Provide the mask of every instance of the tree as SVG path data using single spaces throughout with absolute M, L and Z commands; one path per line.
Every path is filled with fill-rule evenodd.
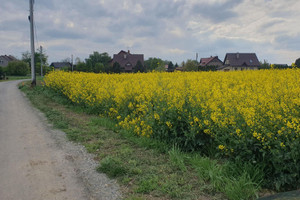
M 48 66 L 48 56 L 44 53 L 46 52 L 42 52 L 42 54 L 41 54 L 39 49 L 37 49 L 37 51 L 35 53 L 35 71 L 36 73 L 40 73 L 41 71 L 41 57 L 42 59 L 43 65 L 43 69 L 47 70 L 48 69 L 44 66 Z M 22 61 L 23 61 L 29 64 L 30 67 L 31 65 L 31 53 L 28 51 L 22 53 Z
M 185 64 L 184 60 L 183 62 L 182 60 L 181 67 L 184 68 Z
M 5 78 L 5 71 L 4 67 L 0 67 L 0 80 L 6 79 Z
M 271 67 L 270 62 L 269 64 L 267 60 L 262 61 L 264 62 L 260 62 L 260 66 L 259 69 L 270 69 Z
M 300 68 L 300 58 L 298 58 L 295 62 L 296 67 L 299 68 Z
M 164 64 L 165 64 L 163 60 L 159 58 L 154 58 L 150 57 L 149 59 L 144 61 L 144 65 L 146 66 L 148 72 L 149 71 L 157 70 L 158 67 L 164 66 Z
M 141 62 L 139 59 L 135 67 L 134 68 L 134 72 L 145 72 L 145 68 Z
M 22 61 L 11 61 L 13 62 L 9 62 L 7 68 L 7 72 L 9 75 L 22 76 L 26 76 L 29 72 L 29 66 L 26 62 Z
M 112 70 L 113 73 L 121 73 L 121 67 L 119 63 L 117 62 L 116 61 L 113 65 Z
M 91 54 L 90 53 L 89 58 L 85 59 L 86 63 L 86 68 L 88 72 L 94 72 L 96 67 L 97 62 L 98 63 L 102 63 L 106 69 L 108 67 L 111 60 L 111 57 L 105 52 L 100 54 L 100 53 L 96 51 Z
M 94 71 L 94 73 L 98 73 L 105 72 L 105 67 L 103 63 L 96 63 Z
M 155 70 L 155 71 L 160 72 L 165 72 L 166 70 L 164 65 L 162 65 L 158 66 Z
M 83 62 L 78 62 L 76 65 L 76 69 L 74 70 L 78 71 L 87 72 L 87 68 L 85 63 Z
M 81 62 L 81 59 L 78 57 L 76 57 L 75 60 L 75 64 L 77 64 Z
M 184 71 L 198 71 L 198 62 L 195 60 L 189 60 L 191 59 L 187 60 L 184 66 L 183 67 Z
M 172 62 L 170 61 L 168 65 L 168 72 L 174 72 L 175 67 L 174 66 Z

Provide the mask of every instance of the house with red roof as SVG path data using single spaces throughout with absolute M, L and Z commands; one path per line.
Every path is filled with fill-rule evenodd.
M 122 50 L 117 54 L 114 54 L 113 57 L 112 62 L 111 60 L 112 65 L 117 62 L 118 63 L 119 63 L 122 70 L 122 71 L 127 72 L 133 72 L 136 65 L 138 65 L 137 64 L 139 60 L 144 67 L 144 55 L 142 54 L 131 54 L 129 50 L 128 52 Z
M 214 66 L 218 67 L 223 66 L 223 62 L 218 58 L 218 56 L 212 56 L 208 58 L 201 58 L 200 61 L 200 67 L 210 66 Z

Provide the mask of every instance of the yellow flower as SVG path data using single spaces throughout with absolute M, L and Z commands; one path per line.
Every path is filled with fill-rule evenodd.
M 225 148 L 225 146 L 224 145 L 220 145 L 217 147 L 221 150 L 224 150 Z
M 160 116 L 156 113 L 154 113 L 154 117 L 156 120 L 160 120 Z
M 284 143 L 282 142 L 281 141 L 280 145 L 282 148 L 286 147 Z
M 168 121 L 167 120 L 166 125 L 170 128 L 172 128 L 172 123 Z
M 240 144 L 247 143 L 248 139 L 258 141 L 264 146 L 266 151 L 271 148 L 270 144 L 274 141 L 281 140 L 280 147 L 288 147 L 290 141 L 298 141 L 300 137 L 300 117 L 300 102 L 299 98 L 300 90 L 300 69 L 275 70 L 267 70 L 221 73 L 223 72 L 198 72 L 176 73 L 160 73 L 156 72 L 132 74 L 103 74 L 54 71 L 47 74 L 44 79 L 45 86 L 66 96 L 71 102 L 79 104 L 95 110 L 100 116 L 107 117 L 117 120 L 120 127 L 144 136 L 155 135 L 153 124 L 153 120 L 164 120 L 167 127 L 172 128 L 178 119 L 184 128 L 199 133 L 204 132 L 208 137 L 212 137 L 226 145 L 225 141 L 232 139 Z

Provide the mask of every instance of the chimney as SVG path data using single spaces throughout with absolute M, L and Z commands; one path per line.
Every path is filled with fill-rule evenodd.
M 128 50 L 128 54 L 130 54 L 130 50 Z

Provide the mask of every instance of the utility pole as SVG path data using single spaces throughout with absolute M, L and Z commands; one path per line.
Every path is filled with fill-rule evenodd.
M 33 8 L 34 0 L 29 0 L 30 16 L 29 15 L 30 25 L 30 31 L 31 47 L 31 67 L 32 81 L 31 85 L 32 87 L 36 86 L 36 82 L 35 67 L 34 57 L 35 57 L 34 39 L 34 27 L 33 23 L 34 19 L 33 14 Z
M 71 56 L 71 63 L 72 73 L 73 71 L 73 53 Z
M 42 46 L 40 46 L 40 55 L 41 69 L 41 77 L 43 77 L 43 66 L 42 53 Z

